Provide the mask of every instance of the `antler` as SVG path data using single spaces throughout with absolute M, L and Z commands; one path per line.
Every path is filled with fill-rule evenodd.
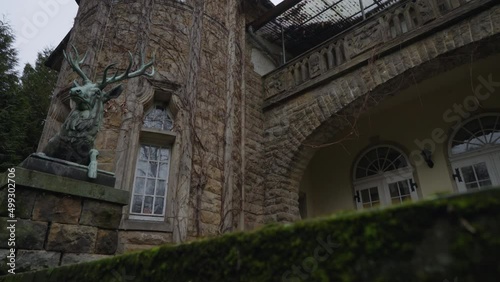
M 80 67 L 80 63 L 81 65 L 85 60 L 87 55 L 87 51 L 85 54 L 83 58 L 81 59 L 75 46 L 73 45 L 72 44 L 72 48 L 76 56 L 77 57 L 73 58 L 70 53 L 69 57 L 63 49 L 63 53 L 65 59 L 66 59 L 71 66 L 74 71 L 84 80 L 84 84 L 92 81 L 90 81 L 90 80 L 85 74 Z
M 132 66 L 133 60 L 133 56 L 131 52 L 129 52 L 129 63 L 125 73 L 118 76 L 118 71 L 116 71 L 112 78 L 107 78 L 107 73 L 109 69 L 116 65 L 116 63 L 111 64 L 106 67 L 104 71 L 103 76 L 102 82 L 97 86 L 102 90 L 108 85 L 112 83 L 139 76 L 144 75 L 148 77 L 153 77 L 155 71 L 153 66 L 151 73 L 146 73 L 146 70 L 153 65 L 154 61 L 154 55 L 152 61 L 146 64 L 144 62 L 144 54 L 141 50 L 141 67 L 137 70 L 131 73 L 130 73 Z

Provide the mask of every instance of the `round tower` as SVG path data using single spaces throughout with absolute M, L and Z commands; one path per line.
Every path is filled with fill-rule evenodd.
M 125 251 L 138 244 L 148 245 L 173 241 L 180 242 L 196 237 L 215 235 L 240 227 L 241 167 L 242 126 L 244 112 L 242 106 L 244 34 L 245 22 L 237 0 L 165 0 L 161 1 L 147 0 L 81 0 L 74 25 L 68 37 L 60 45 L 53 56 L 62 58 L 62 50 L 70 51 L 73 45 L 81 54 L 88 52 L 81 68 L 93 82 L 101 81 L 104 69 L 111 63 L 118 63 L 115 67 L 119 74 L 124 72 L 128 64 L 128 52 L 132 52 L 132 69 L 136 69 L 141 62 L 140 53 L 144 52 L 146 61 L 154 60 L 155 74 L 153 78 L 139 77 L 122 82 L 124 90 L 120 97 L 106 104 L 102 129 L 97 135 L 96 148 L 100 152 L 98 169 L 115 172 L 116 182 L 115 188 L 130 191 L 131 205 L 124 207 L 120 234 L 121 248 Z M 78 78 L 66 61 L 62 61 L 57 87 L 39 148 L 43 147 L 59 128 L 70 109 L 67 94 L 73 80 Z M 156 239 L 148 243 L 144 234 Z

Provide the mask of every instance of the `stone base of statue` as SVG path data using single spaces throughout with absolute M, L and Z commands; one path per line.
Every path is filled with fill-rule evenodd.
M 114 188 L 115 180 L 114 174 L 106 171 L 98 170 L 97 175 L 95 179 L 87 177 L 88 167 L 83 165 L 59 159 L 49 157 L 39 154 L 32 154 L 18 166 L 31 170 L 34 170 L 51 174 L 89 182 Z
M 32 155 L 11 173 L 7 172 L 0 174 L 0 234 L 0 275 L 8 274 L 7 256 L 15 249 L 16 273 L 32 270 L 98 259 L 115 254 L 118 242 L 118 230 L 122 214 L 122 207 L 128 204 L 129 192 L 113 188 L 115 179 L 112 173 L 99 171 L 97 179 L 87 179 L 87 167 L 72 163 L 36 155 Z M 11 226 L 15 226 L 15 235 L 5 231 Z M 9 207 L 9 197 L 14 199 Z M 15 245 L 10 240 L 14 235 Z

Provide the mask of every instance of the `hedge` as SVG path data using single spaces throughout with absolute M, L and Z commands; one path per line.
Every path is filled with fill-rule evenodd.
M 371 211 L 340 213 L 324 218 L 288 224 L 266 226 L 253 232 L 233 233 L 215 238 L 196 241 L 175 246 L 161 246 L 145 251 L 117 256 L 108 259 L 14 275 L 0 277 L 0 281 L 173 281 L 353 281 L 431 281 L 435 282 L 500 281 L 500 189 L 491 189 L 478 192 L 422 201 Z

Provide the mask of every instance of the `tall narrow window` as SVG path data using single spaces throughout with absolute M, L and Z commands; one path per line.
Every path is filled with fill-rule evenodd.
M 156 221 L 164 221 L 168 204 L 167 198 L 169 192 L 168 188 L 172 146 L 175 139 L 175 135 L 172 131 L 174 124 L 174 120 L 167 103 L 155 103 L 145 113 L 142 126 L 133 186 L 131 198 L 131 202 L 129 214 L 129 219 L 147 220 Z
M 170 148 L 163 148 L 159 146 L 145 145 L 141 145 L 139 152 L 138 161 L 136 169 L 132 199 L 131 211 L 131 215 L 143 215 L 151 216 L 151 220 L 158 216 L 160 220 L 165 214 L 165 209 L 168 181 L 168 176 L 170 160 Z
M 454 179 L 456 181 L 459 192 L 479 189 L 500 184 L 500 114 L 484 114 L 472 118 L 464 122 L 453 134 L 450 140 L 449 151 L 450 160 Z
M 389 205 L 417 199 L 416 185 L 413 179 L 413 172 L 405 154 L 394 147 L 390 146 L 377 146 L 367 151 L 360 157 L 355 166 L 355 175 L 354 180 L 355 198 L 356 204 L 358 209 L 376 207 L 380 205 Z

